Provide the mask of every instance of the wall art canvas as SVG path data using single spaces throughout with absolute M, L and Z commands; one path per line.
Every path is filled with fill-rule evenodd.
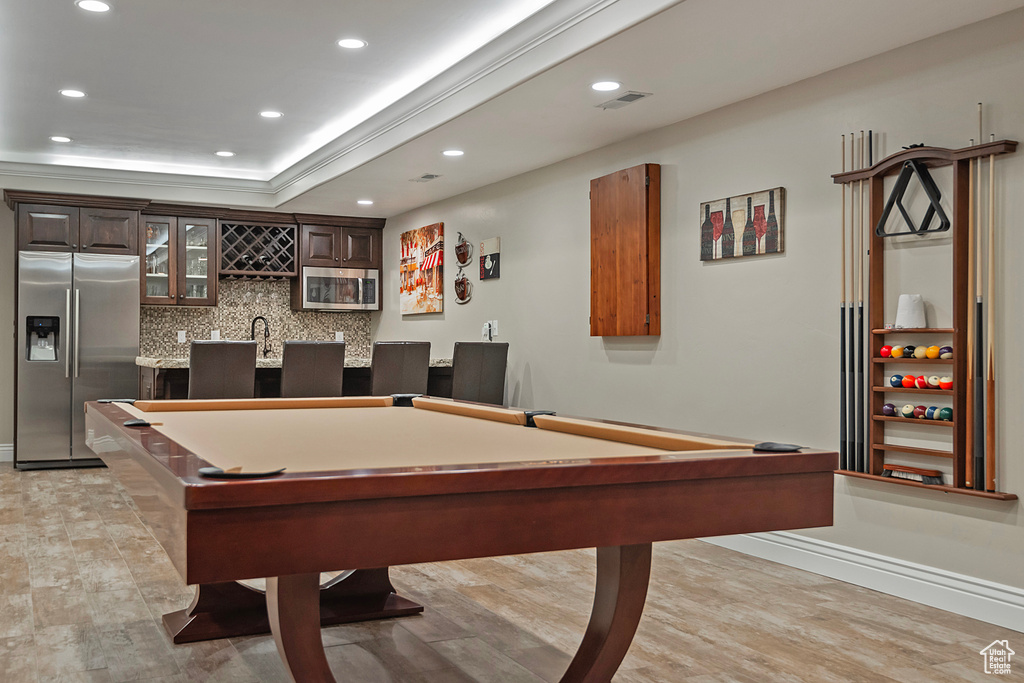
M 500 236 L 482 241 L 480 248 L 479 256 L 480 264 L 480 280 L 495 279 L 500 278 Z
M 769 190 L 702 203 L 700 210 L 700 261 L 709 261 L 763 254 L 780 253 L 784 252 L 784 188 L 778 187 Z
M 417 229 L 401 233 L 400 284 L 400 309 L 402 315 L 443 312 L 443 290 L 444 232 L 443 223 L 437 223 Z

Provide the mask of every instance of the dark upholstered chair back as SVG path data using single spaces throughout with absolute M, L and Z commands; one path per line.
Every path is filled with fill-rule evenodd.
M 253 398 L 255 389 L 256 341 L 193 341 L 190 349 L 188 398 L 196 399 Z
M 342 378 L 345 355 L 345 342 L 285 341 L 283 348 L 280 395 L 284 398 L 313 397 L 335 397 L 342 396 Z
M 409 393 L 426 394 L 427 390 L 430 350 L 430 342 L 380 341 L 374 343 L 371 364 L 371 395 L 384 396 L 400 393 Z
M 452 365 L 452 398 L 499 405 L 504 404 L 504 392 L 508 347 L 508 343 L 484 342 L 455 342 Z

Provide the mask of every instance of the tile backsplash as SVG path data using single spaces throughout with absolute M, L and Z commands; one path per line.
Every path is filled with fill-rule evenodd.
M 217 307 L 141 306 L 140 355 L 161 358 L 183 358 L 188 356 L 189 344 L 193 339 L 211 339 L 211 330 L 220 330 L 220 339 L 245 340 L 250 338 L 251 323 L 254 317 L 261 315 L 269 321 L 271 356 L 280 358 L 283 340 L 304 340 L 327 341 L 334 340 L 336 330 L 344 333 L 346 356 L 367 358 L 371 355 L 370 312 L 323 312 L 290 310 L 290 281 L 220 280 Z M 178 330 L 185 330 L 187 343 L 177 343 Z M 262 322 L 257 329 L 257 339 L 262 348 Z

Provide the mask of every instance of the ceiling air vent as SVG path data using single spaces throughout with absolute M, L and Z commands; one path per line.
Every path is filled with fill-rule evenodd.
M 427 173 L 417 178 L 410 179 L 410 182 L 417 182 L 422 183 L 429 182 L 442 176 L 438 174 Z
M 649 97 L 653 94 L 634 91 L 629 91 L 618 97 L 603 103 L 596 106 L 605 110 L 621 108 L 639 100 Z

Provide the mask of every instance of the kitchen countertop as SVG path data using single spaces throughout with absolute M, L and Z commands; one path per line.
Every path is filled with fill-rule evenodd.
M 159 369 L 180 369 L 189 367 L 189 358 L 161 358 L 138 356 L 135 360 L 136 366 Z M 265 357 L 258 356 L 256 368 L 280 368 L 282 364 L 281 357 Z M 345 356 L 345 368 L 370 368 L 370 358 L 351 357 Z M 451 358 L 430 358 L 430 367 L 450 367 L 452 363 Z

